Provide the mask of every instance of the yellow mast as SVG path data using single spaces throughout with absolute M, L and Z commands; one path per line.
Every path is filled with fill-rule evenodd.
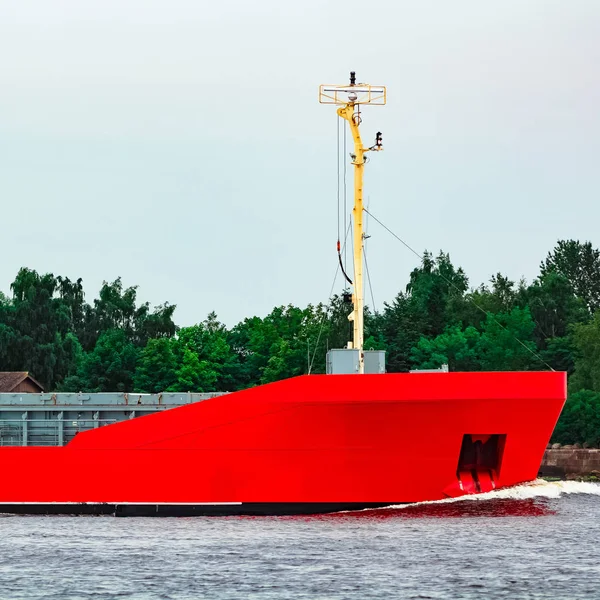
M 352 301 L 353 305 L 353 312 L 348 317 L 353 323 L 353 341 L 348 343 L 348 348 L 359 349 L 359 374 L 364 373 L 364 303 L 363 258 L 364 235 L 363 220 L 363 178 L 366 152 L 383 150 L 381 132 L 377 133 L 374 146 L 364 148 L 359 129 L 361 123 L 360 104 L 384 105 L 386 101 L 386 88 L 382 86 L 376 86 L 356 83 L 355 72 L 350 72 L 350 85 L 346 86 L 328 85 L 320 85 L 320 102 L 324 104 L 334 104 L 340 106 L 337 111 L 338 116 L 348 122 L 352 134 L 354 145 L 354 152 L 351 156 L 354 169 L 354 204 L 352 213 L 353 217 L 353 252 L 354 272 Z

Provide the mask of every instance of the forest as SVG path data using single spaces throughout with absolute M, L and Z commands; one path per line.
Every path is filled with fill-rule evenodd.
M 178 327 L 174 322 L 175 305 L 167 303 L 154 307 L 137 301 L 137 287 L 124 287 L 120 278 L 103 284 L 97 298 L 87 302 L 82 281 L 21 268 L 6 294 L 0 293 L 0 371 L 29 371 L 48 391 L 104 391 L 233 391 L 306 373 L 312 361 L 312 373 L 324 373 L 326 349 L 344 346 L 351 337 L 350 305 L 345 304 L 342 292 L 321 305 L 275 307 L 266 317 L 249 317 L 228 329 L 213 311 L 194 326 Z M 421 264 L 411 272 L 407 285 L 378 312 L 365 310 L 365 347 L 387 350 L 387 371 L 400 372 L 415 368 L 438 368 L 446 362 L 451 371 L 547 370 L 551 368 L 568 372 L 569 397 L 552 441 L 600 446 L 600 251 L 587 242 L 560 240 L 541 263 L 539 274 L 533 282 L 512 281 L 498 272 L 486 284 L 471 288 L 464 269 L 452 264 L 449 254 L 425 252 Z

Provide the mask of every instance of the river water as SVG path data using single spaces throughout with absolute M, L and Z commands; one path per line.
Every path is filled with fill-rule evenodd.
M 362 599 L 377 598 L 452 599 L 497 598 L 600 599 L 600 485 L 589 482 L 540 482 L 470 498 L 316 517 L 163 518 L 63 517 L 0 516 L 0 599 L 130 599 L 134 600 L 175 599 Z

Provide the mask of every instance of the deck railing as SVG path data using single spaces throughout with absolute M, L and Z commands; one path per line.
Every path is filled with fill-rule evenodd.
M 78 433 L 106 425 L 115 423 L 117 419 L 78 419 L 74 420 L 54 419 L 21 419 L 0 419 L 0 446 L 63 446 L 75 437 Z

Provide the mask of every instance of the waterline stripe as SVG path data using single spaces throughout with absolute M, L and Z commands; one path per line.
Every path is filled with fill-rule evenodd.
M 219 506 L 242 505 L 242 502 L 125 502 L 121 501 L 117 502 L 108 501 L 96 502 L 92 501 L 88 502 L 69 502 L 65 501 L 45 502 L 1 501 L 0 508 L 4 505 L 46 505 L 50 506 L 55 505 L 72 505 L 76 506 L 85 505 L 121 505 L 166 506 Z

